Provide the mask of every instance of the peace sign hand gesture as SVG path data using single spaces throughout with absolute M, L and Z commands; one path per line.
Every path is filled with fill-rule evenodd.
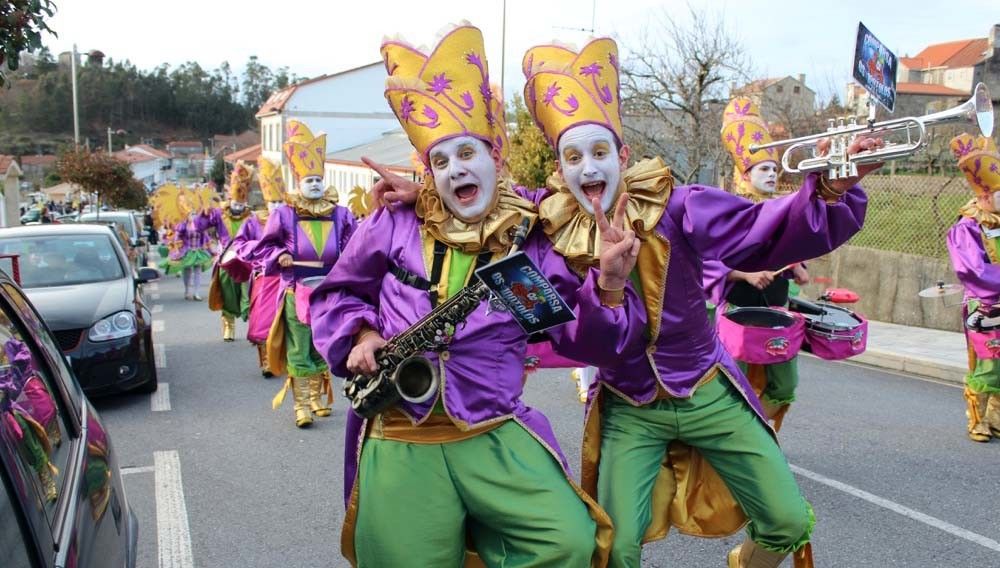
M 421 186 L 417 183 L 390 172 L 387 168 L 366 157 L 361 157 L 362 162 L 377 173 L 381 178 L 372 188 L 372 195 L 376 206 L 384 206 L 392 210 L 399 203 L 414 204 Z
M 612 220 L 610 224 L 597 198 L 592 199 L 592 203 L 600 237 L 600 275 L 597 283 L 603 290 L 614 291 L 623 289 L 636 262 L 641 242 L 636 236 L 633 230 L 625 227 L 625 217 L 628 195 L 624 191 L 617 201 Z

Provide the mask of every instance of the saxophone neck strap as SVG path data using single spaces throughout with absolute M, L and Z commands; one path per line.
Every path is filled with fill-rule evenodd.
M 440 241 L 435 241 L 434 246 L 430 279 L 426 279 L 392 261 L 389 264 L 389 272 L 398 280 L 405 285 L 428 292 L 432 308 L 438 307 L 439 299 L 438 288 L 443 270 L 446 254 L 449 246 Z M 488 264 L 492 257 L 492 253 L 487 250 L 479 254 L 476 261 L 475 270 Z

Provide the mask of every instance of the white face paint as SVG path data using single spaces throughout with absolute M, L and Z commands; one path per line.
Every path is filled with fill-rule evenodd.
M 231 213 L 236 214 L 240 214 L 246 209 L 247 205 L 246 203 L 233 201 L 234 202 L 230 202 L 229 208 Z
M 755 165 L 745 174 L 748 176 L 750 185 L 759 192 L 764 193 L 775 193 L 776 187 L 778 170 L 777 163 L 772 161 L 767 161 Z
M 586 124 L 571 128 L 561 135 L 558 145 L 558 156 L 563 176 L 570 190 L 585 210 L 593 216 L 594 210 L 591 199 L 597 197 L 604 212 L 609 211 L 617 195 L 621 174 L 620 156 L 616 148 L 615 136 L 608 128 L 594 124 Z
M 492 205 L 497 189 L 497 166 L 492 156 L 490 147 L 480 139 L 469 136 L 462 136 L 440 142 L 433 146 L 429 153 L 429 159 L 437 191 L 444 204 L 455 217 L 467 222 L 474 222 L 482 219 Z
M 273 212 L 276 209 L 281 205 L 282 205 L 282 202 L 278 201 L 274 201 L 270 202 L 267 202 L 267 208 L 269 212 Z
M 991 198 L 990 200 L 993 207 L 993 212 L 1000 212 L 1000 191 L 995 191 L 991 193 Z
M 314 200 L 321 198 L 325 193 L 325 189 L 323 186 L 323 178 L 320 176 L 308 176 L 301 179 L 299 183 L 299 190 L 305 199 Z

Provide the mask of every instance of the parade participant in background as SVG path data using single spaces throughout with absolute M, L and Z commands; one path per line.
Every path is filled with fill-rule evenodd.
M 425 354 L 438 375 L 436 392 L 425 402 L 402 402 L 367 421 L 353 412 L 348 415 L 344 474 L 347 509 L 341 540 L 342 553 L 357 566 L 460 566 L 467 542 L 487 566 L 604 566 L 611 532 L 606 515 L 569 480 L 568 467 L 546 418 L 521 400 L 527 337 L 507 310 L 490 309 L 484 302 L 463 322 L 435 322 L 451 332 L 445 352 Z M 531 203 L 517 196 L 502 175 L 506 140 L 501 101 L 490 87 L 482 33 L 465 22 L 446 33 L 432 50 L 424 52 L 398 40 L 385 40 L 381 50 L 388 73 L 385 96 L 429 172 L 413 207 L 379 208 L 362 224 L 340 261 L 313 296 L 311 311 L 317 346 L 338 373 L 376 373 L 375 351 L 461 291 L 471 280 L 476 267 L 504 257 L 512 245 L 512 229 L 537 216 Z M 625 286 L 633 258 L 634 234 L 621 228 L 621 208 L 615 225 L 604 222 L 601 271 L 589 270 L 582 284 L 539 232 L 529 236 L 520 250 L 537 265 L 576 312 L 579 320 L 550 331 L 555 345 L 577 358 L 582 353 L 607 361 L 642 335 L 642 317 L 628 318 L 628 306 L 637 300 Z
M 173 226 L 173 233 L 169 248 L 168 258 L 163 267 L 166 274 L 182 272 L 185 289 L 185 300 L 201 301 L 200 290 L 202 271 L 212 266 L 213 258 L 211 250 L 212 242 L 209 229 L 213 224 L 213 215 L 208 211 L 195 211 L 186 192 L 178 195 L 178 208 L 185 219 Z
M 949 230 L 947 244 L 953 267 L 960 282 L 965 288 L 964 318 L 977 312 L 984 317 L 1000 317 L 1000 155 L 992 139 L 961 134 L 951 141 L 951 149 L 976 196 L 961 208 L 959 220 Z M 988 442 L 992 436 L 1000 438 L 1000 350 L 989 348 L 990 338 L 967 328 L 966 333 L 969 344 L 969 371 L 965 379 L 965 399 L 967 404 L 968 434 L 971 440 L 978 442 Z
M 755 203 L 777 198 L 778 156 L 774 148 L 751 153 L 748 148 L 751 143 L 762 144 L 771 142 L 772 138 L 756 104 L 746 97 L 739 97 L 730 101 L 723 114 L 722 143 L 734 160 L 733 182 L 736 194 Z M 797 263 L 784 269 L 776 265 L 769 270 L 749 272 L 735 270 L 716 260 L 706 260 L 704 284 L 711 302 L 719 307 L 724 301 L 729 308 L 744 307 L 785 307 L 790 293 L 790 278 L 798 285 L 808 283 L 809 276 L 803 263 Z M 779 430 L 790 403 L 794 401 L 798 379 L 797 356 L 787 361 L 768 365 L 753 364 L 737 361 L 760 400 L 766 417 L 774 421 L 775 431 Z
M 335 264 L 356 227 L 355 219 L 346 208 L 337 206 L 337 191 L 324 189 L 323 182 L 326 142 L 326 134 L 315 137 L 304 123 L 290 119 L 287 126 L 284 150 L 297 184 L 297 191 L 288 196 L 287 204 L 278 206 L 270 214 L 263 233 L 249 255 L 251 261 L 259 261 L 263 266 L 265 275 L 280 275 L 278 310 L 267 337 L 267 361 L 272 373 L 279 375 L 287 370 L 288 380 L 273 402 L 275 408 L 281 405 L 288 388 L 293 392 L 296 427 L 305 427 L 313 422 L 312 414 L 324 418 L 332 413 L 329 403 L 332 399 L 328 366 L 314 347 L 307 314 L 309 290 L 302 282 L 306 278 L 326 275 Z M 324 393 L 328 399 L 325 404 L 321 398 Z
M 223 341 L 230 342 L 235 340 L 236 316 L 246 320 L 249 309 L 249 284 L 235 280 L 228 270 L 222 264 L 222 255 L 213 267 L 209 293 L 209 308 L 213 311 L 221 311 Z M 230 247 L 233 239 L 252 216 L 247 202 L 254 171 L 252 167 L 239 160 L 235 165 L 231 174 L 229 189 L 229 201 L 223 204 L 220 215 L 220 242 L 223 248 L 223 255 Z
M 588 405 L 583 452 L 582 484 L 608 512 L 616 526 L 610 566 L 639 566 L 642 543 L 664 537 L 672 524 L 687 534 L 715 535 L 732 533 L 748 521 L 748 539 L 728 556 L 730 567 L 775 567 L 792 551 L 804 559 L 815 517 L 801 493 L 747 380 L 720 344 L 706 314 L 702 259 L 716 259 L 741 271 L 756 271 L 813 257 L 833 250 L 861 228 L 867 201 L 855 178 L 831 181 L 812 173 L 793 196 L 755 204 L 715 188 L 697 185 L 674 187 L 670 172 L 659 158 L 642 161 L 627 169 L 630 148 L 623 141 L 619 106 L 618 53 L 613 39 L 591 41 L 580 52 L 553 44 L 529 49 L 524 58 L 526 105 L 559 158 L 559 170 L 549 181 L 553 195 L 542 202 L 539 213 L 555 248 L 573 264 L 592 264 L 599 232 L 591 202 L 612 203 L 624 189 L 628 196 L 627 220 L 642 242 L 633 279 L 644 300 L 649 322 L 647 337 L 611 366 L 601 367 Z M 850 153 L 882 144 L 875 140 L 856 140 Z
M 266 339 L 275 317 L 280 299 L 279 294 L 281 279 L 279 275 L 264 275 L 264 263 L 252 261 L 252 253 L 263 233 L 263 229 L 271 213 L 285 201 L 285 187 L 280 166 L 262 156 L 258 160 L 258 178 L 262 195 L 266 203 L 266 208 L 256 212 L 248 218 L 234 238 L 231 247 L 236 253 L 236 257 L 223 264 L 237 280 L 250 282 L 249 309 L 247 339 L 256 346 L 261 374 L 267 378 L 274 376 L 267 361 Z

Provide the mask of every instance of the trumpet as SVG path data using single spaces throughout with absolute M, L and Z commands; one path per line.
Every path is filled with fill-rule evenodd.
M 858 176 L 858 165 L 884 162 L 913 155 L 928 142 L 927 130 L 943 124 L 961 122 L 975 124 L 984 136 L 991 136 L 993 131 L 993 108 L 988 89 L 983 83 L 978 83 L 968 101 L 954 108 L 918 117 L 907 117 L 858 125 L 857 117 L 830 119 L 827 130 L 822 133 L 763 144 L 751 144 L 748 149 L 751 153 L 777 147 L 786 147 L 781 160 L 783 171 L 794 174 L 826 170 L 830 180 Z M 883 148 L 862 151 L 851 155 L 847 153 L 852 141 L 859 135 L 886 135 L 900 132 L 905 133 L 906 142 L 887 142 Z M 790 162 L 793 152 L 805 148 L 812 148 L 812 157 L 800 160 L 793 168 Z M 820 155 L 817 148 L 818 141 L 829 138 L 830 148 L 826 154 Z

